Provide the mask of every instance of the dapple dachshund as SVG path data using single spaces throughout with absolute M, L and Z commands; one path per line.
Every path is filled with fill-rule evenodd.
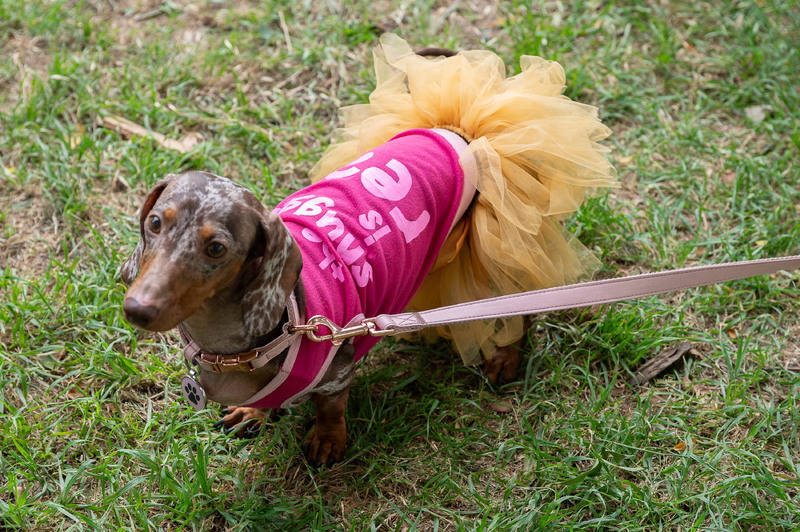
M 463 176 L 475 168 L 462 168 L 457 159 L 468 143 L 449 130 L 414 130 L 395 138 L 326 179 L 285 199 L 274 211 L 264 207 L 250 191 L 228 179 L 197 171 L 168 176 L 156 184 L 147 196 L 139 214 L 140 241 L 121 269 L 121 278 L 130 285 L 123 303 L 124 317 L 133 324 L 150 331 L 166 331 L 177 327 L 193 349 L 187 356 L 207 397 L 228 407 L 220 424 L 239 435 L 253 434 L 271 408 L 290 406 L 310 398 L 316 405 L 316 422 L 302 449 L 314 466 L 330 465 L 343 457 L 346 445 L 345 408 L 358 350 L 367 351 L 378 338 L 354 339 L 339 346 L 312 342 L 289 330 L 321 311 L 344 327 L 365 317 L 402 311 L 425 276 L 454 226 L 464 217 L 476 191 Z M 520 360 L 517 348 L 502 347 L 484 368 L 491 383 L 513 379 Z M 289 385 L 291 369 L 301 371 L 309 365 L 312 375 L 293 388 Z M 273 345 L 270 353 L 258 348 Z

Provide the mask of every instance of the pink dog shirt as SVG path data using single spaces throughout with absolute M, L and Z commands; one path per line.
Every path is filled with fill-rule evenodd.
M 301 274 L 306 296 L 306 317 L 323 315 L 342 327 L 357 323 L 365 317 L 403 311 L 432 266 L 456 217 L 464 186 L 464 177 L 455 148 L 440 135 L 429 130 L 418 129 L 404 132 L 317 183 L 287 197 L 275 209 L 301 248 L 304 266 Z M 292 344 L 279 374 L 247 406 L 263 408 L 287 407 L 318 384 L 338 348 L 329 342 L 316 343 L 303 336 Z M 380 339 L 364 335 L 353 340 L 356 361 L 360 360 Z

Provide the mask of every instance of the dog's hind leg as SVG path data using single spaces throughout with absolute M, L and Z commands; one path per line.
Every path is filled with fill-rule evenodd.
M 484 361 L 483 370 L 490 383 L 498 385 L 502 385 L 516 380 L 517 371 L 519 367 L 521 358 L 521 348 L 524 343 L 525 337 L 509 345 L 498 348 L 494 353 L 491 359 Z
M 497 385 L 502 385 L 516 380 L 518 370 L 521 360 L 521 351 L 526 339 L 524 334 L 521 338 L 511 344 L 497 348 L 493 354 L 492 358 L 484 361 L 483 370 L 490 383 Z M 531 324 L 531 317 L 525 317 L 523 330 L 527 331 Z

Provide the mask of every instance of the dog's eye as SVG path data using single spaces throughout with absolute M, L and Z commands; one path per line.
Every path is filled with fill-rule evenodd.
M 162 223 L 160 218 L 156 215 L 152 215 L 148 220 L 148 226 L 150 230 L 154 233 L 159 233 L 162 227 Z
M 223 256 L 227 251 L 224 245 L 217 242 L 213 242 L 206 247 L 206 252 L 210 258 L 219 258 Z

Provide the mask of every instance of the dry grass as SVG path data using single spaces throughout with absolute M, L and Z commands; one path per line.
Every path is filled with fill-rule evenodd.
M 798 6 L 751 2 L 582 4 L 451 1 L 312 3 L 89 1 L 80 3 L 0 0 L 0 461 L 0 528 L 34 530 L 463 529 L 794 530 L 798 511 L 798 412 L 800 358 L 797 274 L 780 275 L 603 308 L 543 316 L 532 329 L 519 382 L 491 391 L 474 370 L 454 365 L 447 345 L 392 342 L 362 364 L 349 408 L 350 448 L 342 465 L 313 472 L 298 450 L 310 412 L 302 407 L 275 423 L 254 442 L 236 442 L 210 430 L 213 414 L 188 412 L 176 386 L 182 371 L 175 337 L 134 332 L 119 316 L 122 288 L 115 273 L 136 239 L 135 210 L 148 187 L 164 173 L 198 167 L 240 180 L 270 205 L 300 185 L 330 138 L 339 106 L 365 101 L 373 85 L 369 52 L 382 31 L 396 31 L 415 45 L 494 49 L 513 65 L 521 52 L 559 59 L 567 68 L 570 96 L 599 106 L 615 134 L 611 145 L 623 186 L 608 197 L 591 199 L 570 226 L 605 261 L 605 277 L 697 263 L 793 253 L 798 249 L 798 56 Z M 641 361 L 686 338 L 701 354 L 639 390 L 620 384 Z M 187 155 L 164 149 L 151 139 L 125 139 L 98 125 L 99 116 L 119 115 L 174 139 L 193 132 L 204 140 Z M 506 415 L 491 408 L 499 401 L 513 406 Z

